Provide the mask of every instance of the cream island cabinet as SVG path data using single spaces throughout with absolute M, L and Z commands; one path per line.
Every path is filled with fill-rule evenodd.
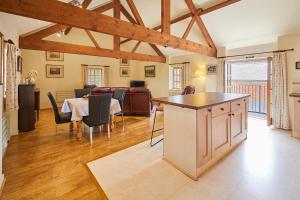
M 247 127 L 248 99 L 249 95 L 226 93 L 198 93 L 196 94 L 182 96 L 182 95 L 163 98 L 154 99 L 154 101 L 164 104 L 164 159 L 170 163 L 175 167 L 196 181 L 202 173 L 211 166 L 223 157 L 235 147 L 247 138 Z
M 293 110 L 292 121 L 293 121 L 292 124 L 293 124 L 292 129 L 292 136 L 296 138 L 300 138 L 300 106 L 300 93 L 291 93 L 290 96 L 293 100 L 292 107 L 293 107 L 292 112 Z

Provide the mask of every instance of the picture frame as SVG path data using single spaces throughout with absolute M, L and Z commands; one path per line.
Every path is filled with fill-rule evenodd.
M 49 78 L 64 78 L 64 65 L 58 65 L 46 64 L 46 77 Z
M 22 72 L 22 61 L 23 63 L 22 58 L 21 56 L 18 56 L 17 61 L 17 72 L 23 73 Z
M 3 85 L 3 76 L 2 71 L 3 73 L 3 69 L 4 59 L 3 61 L 4 57 L 4 40 L 3 35 L 0 31 L 0 85 Z
M 120 67 L 120 77 L 129 77 L 130 75 L 130 71 L 129 67 Z
M 46 61 L 64 61 L 64 53 L 58 52 L 56 52 L 46 51 Z
M 296 69 L 300 69 L 300 62 L 296 62 Z
M 156 76 L 156 74 L 155 65 L 151 65 L 149 66 L 145 66 L 144 69 L 145 73 L 145 77 L 152 77 L 152 78 Z
M 207 65 L 207 75 L 216 75 L 217 73 L 217 66 L 215 65 Z
M 129 66 L 130 62 L 128 59 L 122 58 L 120 60 L 120 66 Z

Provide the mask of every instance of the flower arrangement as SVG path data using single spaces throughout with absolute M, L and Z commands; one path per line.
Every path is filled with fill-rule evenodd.
M 30 70 L 27 74 L 25 78 L 26 82 L 26 83 L 31 84 L 35 84 L 35 79 L 38 75 L 38 72 L 35 70 Z

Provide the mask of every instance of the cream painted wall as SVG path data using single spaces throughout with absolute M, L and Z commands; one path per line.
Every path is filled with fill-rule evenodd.
M 196 88 L 196 92 L 205 92 L 203 91 L 211 92 L 216 91 L 217 83 L 217 76 L 215 75 L 207 75 L 206 72 L 206 67 L 208 64 L 215 65 L 217 64 L 217 59 L 211 57 L 205 56 L 198 54 L 188 54 L 190 55 L 186 55 L 174 56 L 170 57 L 170 63 L 175 63 L 190 62 L 189 67 L 190 65 L 190 71 L 191 85 L 194 85 Z M 202 72 L 204 76 L 200 77 L 195 77 L 195 72 L 199 70 L 202 71 Z
M 82 64 L 95 65 L 102 65 L 109 66 L 109 86 L 129 86 L 130 79 L 136 79 L 137 74 L 135 69 L 138 65 L 136 61 L 131 61 L 129 66 L 130 70 L 130 77 L 119 77 L 119 71 L 120 63 L 119 59 L 111 58 L 106 58 L 93 56 L 89 56 L 70 54 L 64 54 L 64 62 L 52 61 L 46 61 L 45 55 L 45 51 L 26 50 L 22 50 L 23 64 L 23 70 L 22 74 L 24 78 L 28 72 L 33 69 L 38 71 L 38 76 L 36 80 L 36 87 L 40 88 L 41 94 L 41 108 L 50 108 L 51 105 L 46 94 L 50 91 L 55 95 L 57 91 L 70 90 L 83 87 L 82 72 Z M 45 68 L 46 64 L 64 65 L 64 78 L 46 78 L 46 72 Z

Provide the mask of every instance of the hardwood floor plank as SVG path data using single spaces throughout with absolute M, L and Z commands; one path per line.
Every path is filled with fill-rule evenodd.
M 86 163 L 132 146 L 146 140 L 150 139 L 152 126 L 152 118 L 145 117 L 127 116 L 125 119 L 125 130 L 123 133 L 121 123 L 112 133 L 110 141 L 105 132 L 98 133 L 94 133 L 94 144 L 91 148 L 88 138 L 88 130 L 81 142 L 76 140 L 76 130 L 70 132 L 68 124 L 59 126 L 59 134 L 55 134 L 54 116 L 51 110 L 42 110 L 40 114 L 40 119 L 36 124 L 36 130 L 23 134 L 12 137 L 5 156 L 3 170 L 6 178 L 6 182 L 3 189 L 1 199 L 5 200 L 18 199 L 78 199 L 106 199 L 106 198 L 100 187 L 95 181 L 86 167 Z M 158 115 L 157 126 L 162 126 L 162 116 Z

